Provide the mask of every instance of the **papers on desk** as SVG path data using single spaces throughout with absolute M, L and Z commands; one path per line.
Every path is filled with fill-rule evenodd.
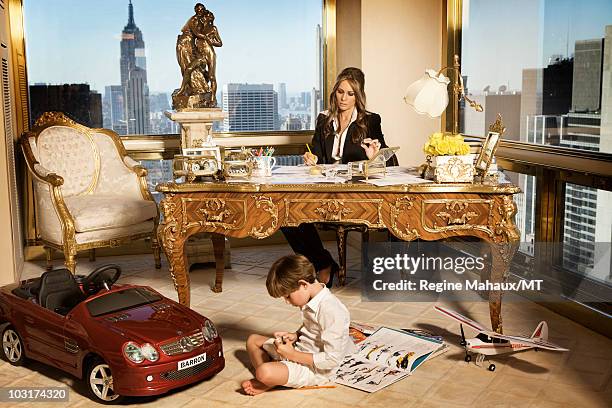
M 272 169 L 272 177 L 252 177 L 249 179 L 236 179 L 228 178 L 226 182 L 239 183 L 264 184 L 297 184 L 330 183 L 345 183 L 346 179 L 341 177 L 320 175 L 310 175 L 309 171 L 310 166 L 301 165 L 297 166 L 278 166 Z M 340 171 L 341 167 L 335 165 L 334 169 L 338 168 Z M 323 169 L 327 169 L 325 165 Z M 343 166 L 346 170 L 346 165 Z
M 396 166 L 398 167 L 388 167 L 386 176 L 382 176 L 376 175 L 371 177 L 367 180 L 359 180 L 362 182 L 379 186 L 404 185 L 431 183 L 434 181 L 424 179 L 418 176 L 414 173 L 414 169 L 403 167 Z

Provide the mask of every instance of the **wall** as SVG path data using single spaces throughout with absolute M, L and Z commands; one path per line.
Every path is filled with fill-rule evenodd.
M 15 150 L 14 139 L 17 128 L 14 111 L 14 93 L 12 87 L 14 75 L 12 71 L 9 27 L 8 2 L 0 0 L 0 67 L 0 105 L 1 109 L 0 118 L 0 255 L 0 285 L 11 283 L 17 280 L 23 266 L 23 253 L 21 243 L 16 184 L 14 154 Z
M 403 102 L 403 96 L 408 86 L 423 75 L 426 68 L 440 68 L 442 59 L 442 36 L 443 0 L 387 0 L 383 1 L 369 0 L 361 0 L 361 52 L 362 68 L 366 75 L 366 85 L 368 109 L 381 114 L 383 130 L 388 145 L 402 147 L 398 153 L 400 165 L 417 165 L 424 162 L 424 155 L 421 148 L 430 134 L 441 129 L 440 120 L 419 115 Z M 338 69 L 343 68 L 339 60 Z

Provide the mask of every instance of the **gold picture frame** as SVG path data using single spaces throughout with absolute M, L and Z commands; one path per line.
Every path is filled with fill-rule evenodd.
M 497 113 L 496 121 L 489 127 L 489 131 L 480 151 L 478 155 L 474 166 L 476 173 L 480 176 L 481 180 L 484 180 L 493 161 L 500 140 L 506 129 L 503 124 L 501 114 Z

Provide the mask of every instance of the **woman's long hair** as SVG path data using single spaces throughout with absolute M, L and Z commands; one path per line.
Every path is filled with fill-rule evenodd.
M 351 141 L 356 144 L 360 144 L 367 135 L 366 112 L 365 108 L 366 104 L 366 96 L 359 82 L 351 75 L 341 75 L 337 79 L 329 98 L 329 109 L 324 128 L 324 132 L 325 138 L 335 134 L 333 123 L 334 118 L 337 118 L 339 123 L 339 108 L 337 103 L 336 94 L 338 88 L 341 82 L 346 80 L 353 90 L 355 97 L 355 107 L 357 110 L 357 117 L 355 121 L 356 129 L 351 138 Z

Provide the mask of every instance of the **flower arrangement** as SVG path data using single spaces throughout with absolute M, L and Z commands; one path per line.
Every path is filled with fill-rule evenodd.
M 441 156 L 464 155 L 469 154 L 470 150 L 469 144 L 465 142 L 461 134 L 452 135 L 452 134 L 437 132 L 439 133 L 434 133 L 430 136 L 423 149 L 426 154 L 432 156 Z

